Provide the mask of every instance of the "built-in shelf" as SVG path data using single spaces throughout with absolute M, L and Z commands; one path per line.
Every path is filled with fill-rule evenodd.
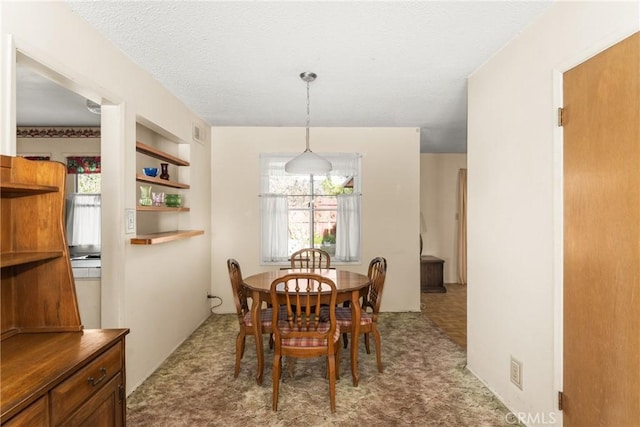
M 189 162 L 157 149 L 153 147 L 147 145 L 140 142 L 136 142 L 136 151 L 157 159 L 179 166 L 188 166 L 191 164 Z
M 140 235 L 138 235 L 130 239 L 131 244 L 140 245 L 153 245 L 196 236 L 204 234 L 204 230 L 176 230 L 174 231 L 162 232 Z M 190 166 L 189 162 L 153 147 L 137 141 L 136 144 L 136 151 L 142 154 L 179 167 Z M 185 190 L 189 189 L 190 185 L 175 181 L 165 180 L 158 177 L 151 177 L 141 174 L 136 174 L 136 181 L 161 186 Z M 191 208 L 185 207 L 147 206 L 136 206 L 136 212 L 154 212 L 158 213 L 169 212 L 189 212 Z
M 63 256 L 63 251 L 57 251 L 37 252 L 2 252 L 0 255 L 0 268 L 8 267 L 25 264 L 32 262 L 42 261 L 57 258 Z
M 155 184 L 163 186 L 168 187 L 183 189 L 189 189 L 190 185 L 174 181 L 167 180 L 155 177 L 152 177 L 140 174 L 136 174 L 136 181 L 143 182 L 151 184 Z
M 137 236 L 131 239 L 131 244 L 142 245 L 150 245 L 164 243 L 176 240 L 188 238 L 204 234 L 204 230 L 177 230 L 175 231 L 163 232 Z
M 190 211 L 190 208 L 186 207 L 178 207 L 156 206 L 137 206 L 136 209 L 138 211 L 162 212 L 186 212 Z

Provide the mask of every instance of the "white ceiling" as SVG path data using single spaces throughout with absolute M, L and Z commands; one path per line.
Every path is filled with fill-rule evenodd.
M 69 2 L 70 7 L 114 43 L 134 61 L 144 68 L 202 118 L 213 126 L 304 126 L 306 119 L 306 86 L 299 76 L 302 71 L 314 71 L 319 77 L 311 85 L 311 126 L 420 127 L 422 152 L 466 152 L 466 78 L 552 4 L 550 0 L 528 2 L 518 1 L 345 1 L 339 2 L 313 1 L 230 1 L 165 1 Z M 36 124 L 29 98 L 36 94 L 26 91 L 19 82 L 18 103 L 18 123 Z M 36 120 L 47 120 L 50 126 L 67 119 L 42 116 Z M 57 102 L 56 114 L 65 109 Z

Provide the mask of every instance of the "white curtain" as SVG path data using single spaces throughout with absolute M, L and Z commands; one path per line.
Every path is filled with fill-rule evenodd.
M 261 240 L 263 261 L 274 262 L 288 260 L 288 212 L 287 197 L 281 195 L 263 194 L 261 198 L 262 204 L 262 236 Z
M 351 261 L 358 260 L 360 256 L 359 252 L 360 248 L 360 196 L 357 194 L 349 194 L 347 195 L 338 195 L 337 200 L 336 233 L 336 251 L 335 256 L 337 260 L 344 261 Z
M 101 196 L 98 194 L 69 194 L 67 200 L 67 208 L 66 229 L 68 244 L 70 246 L 90 245 L 99 246 L 101 243 Z

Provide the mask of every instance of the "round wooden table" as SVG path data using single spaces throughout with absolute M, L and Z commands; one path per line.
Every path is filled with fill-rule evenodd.
M 251 309 L 258 364 L 256 380 L 258 384 L 262 383 L 264 360 L 262 336 L 260 329 L 259 313 L 263 302 L 269 302 L 271 283 L 275 280 L 288 274 L 305 272 L 317 274 L 330 279 L 335 283 L 337 291 L 337 303 L 350 302 L 352 321 L 354 328 L 351 339 L 351 368 L 354 387 L 358 385 L 357 361 L 360 318 L 361 309 L 359 299 L 367 292 L 370 281 L 367 275 L 344 270 L 330 269 L 285 269 L 263 272 L 243 278 L 244 286 L 251 291 L 252 303 Z

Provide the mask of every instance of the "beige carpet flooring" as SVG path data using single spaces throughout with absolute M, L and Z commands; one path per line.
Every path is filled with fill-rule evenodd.
M 233 374 L 237 320 L 234 314 L 212 314 L 165 362 L 162 366 L 128 397 L 128 426 L 406 426 L 509 426 L 506 408 L 465 368 L 466 358 L 464 351 L 423 313 L 383 313 L 379 320 L 382 342 L 383 374 L 377 371 L 375 354 L 366 354 L 363 342 L 360 338 L 359 365 L 360 382 L 358 387 L 352 386 L 348 353 L 344 351 L 340 367 L 341 377 L 337 385 L 337 411 L 332 415 L 329 405 L 328 384 L 324 376 L 325 361 L 318 359 L 301 359 L 296 362 L 294 377 L 285 376 L 281 381 L 278 412 L 272 411 L 272 356 L 265 337 L 265 368 L 263 385 L 255 383 L 255 345 L 248 339 L 240 376 L 234 380 Z

